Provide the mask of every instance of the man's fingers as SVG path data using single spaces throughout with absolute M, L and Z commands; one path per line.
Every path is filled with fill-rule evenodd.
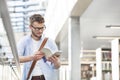
M 51 56 L 50 58 L 49 56 L 47 60 L 53 63 L 54 62 L 58 60 L 56 56 Z
M 44 53 L 40 51 L 35 52 L 37 53 L 35 54 L 40 55 L 42 54 L 43 56 Z
M 38 60 L 42 58 L 44 55 L 45 54 L 35 54 L 34 56 L 34 60 Z

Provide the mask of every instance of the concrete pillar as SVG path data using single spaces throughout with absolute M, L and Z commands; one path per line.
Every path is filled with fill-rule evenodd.
M 69 63 L 70 73 L 70 79 L 68 80 L 80 80 L 80 31 L 79 27 L 80 29 L 79 24 L 79 17 L 72 17 L 69 19 L 68 34 L 68 54 L 69 58 L 68 56 Z

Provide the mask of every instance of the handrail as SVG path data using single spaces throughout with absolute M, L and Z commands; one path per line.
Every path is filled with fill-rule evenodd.
M 6 0 L 0 0 L 0 12 L 3 23 L 4 27 L 6 31 L 7 36 L 10 44 L 11 48 L 15 61 L 16 66 L 19 74 L 20 74 L 19 77 L 20 79 L 21 71 L 18 55 L 17 52 L 16 45 L 13 32 L 11 23 L 9 14 L 7 6 Z
M 13 67 L 12 62 L 9 62 L 9 65 L 13 72 L 16 76 L 18 79 L 19 80 L 19 77 L 16 72 L 14 68 Z

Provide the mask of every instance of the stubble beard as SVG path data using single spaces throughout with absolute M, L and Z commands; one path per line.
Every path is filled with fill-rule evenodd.
M 32 30 L 32 36 L 38 39 L 40 39 L 42 35 L 40 36 L 36 35 Z

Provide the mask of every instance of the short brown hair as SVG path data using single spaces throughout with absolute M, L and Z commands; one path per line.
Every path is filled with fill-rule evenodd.
M 45 22 L 43 17 L 39 14 L 35 14 L 31 16 L 30 19 L 30 26 L 33 22 L 44 23 Z

